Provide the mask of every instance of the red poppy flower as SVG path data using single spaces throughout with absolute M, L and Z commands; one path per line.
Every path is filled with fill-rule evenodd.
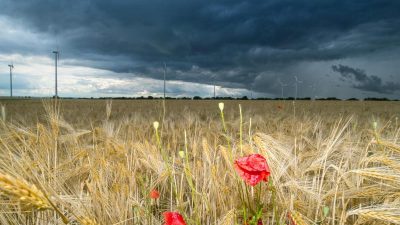
M 186 224 L 183 218 L 179 213 L 175 212 L 165 212 L 163 213 L 164 217 L 165 223 L 164 225 L 186 225 Z
M 155 189 L 154 189 L 150 192 L 149 196 L 150 194 L 150 198 L 155 199 L 159 198 L 160 197 L 160 193 Z
M 244 179 L 246 183 L 252 186 L 254 186 L 260 182 L 263 181 L 268 181 L 268 177 L 270 174 L 270 170 L 267 163 L 265 158 L 262 155 L 258 154 L 251 154 L 251 155 L 235 160 L 235 168 L 239 175 Z

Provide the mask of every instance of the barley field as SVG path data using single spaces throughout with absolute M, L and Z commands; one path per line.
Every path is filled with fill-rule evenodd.
M 178 212 L 189 225 L 235 225 L 286 224 L 291 225 L 400 224 L 400 102 L 300 101 L 231 101 L 205 100 L 199 101 L 179 100 L 61 100 L 1 100 L 0 145 L 0 224 L 18 224 L 145 225 L 165 225 L 163 212 Z M 262 181 L 255 186 L 247 185 L 235 169 L 236 159 L 256 153 L 266 158 L 270 172 L 267 182 Z

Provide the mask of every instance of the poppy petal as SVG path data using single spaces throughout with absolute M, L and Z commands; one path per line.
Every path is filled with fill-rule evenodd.
M 165 222 L 165 224 L 163 225 L 186 225 L 186 224 L 182 216 L 177 212 L 164 212 L 163 214 Z
M 267 163 L 265 158 L 262 156 L 258 154 L 253 154 L 248 156 L 240 158 L 236 160 L 234 165 L 235 169 L 238 173 L 245 181 L 247 183 L 252 186 L 254 186 L 260 182 L 263 181 L 268 181 L 268 176 L 270 175 L 270 171 Z

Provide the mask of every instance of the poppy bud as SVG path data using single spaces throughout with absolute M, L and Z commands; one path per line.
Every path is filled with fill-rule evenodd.
M 160 193 L 155 189 L 154 189 L 150 192 L 149 196 L 150 194 L 150 198 L 154 199 L 158 199 L 160 197 Z
M 220 101 L 219 106 L 220 111 L 223 111 L 224 107 L 224 103 L 222 101 L 221 103 Z
M 154 129 L 157 130 L 159 126 L 159 122 L 158 121 L 154 121 L 153 124 Z

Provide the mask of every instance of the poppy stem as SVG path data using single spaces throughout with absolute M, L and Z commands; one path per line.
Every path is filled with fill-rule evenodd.
M 260 205 L 261 205 L 261 194 L 262 190 L 261 185 L 259 185 L 257 193 L 257 204 Z
M 246 184 L 245 189 L 246 187 L 246 193 L 247 205 L 251 212 L 253 213 L 253 210 L 250 203 L 250 198 L 248 186 Z

